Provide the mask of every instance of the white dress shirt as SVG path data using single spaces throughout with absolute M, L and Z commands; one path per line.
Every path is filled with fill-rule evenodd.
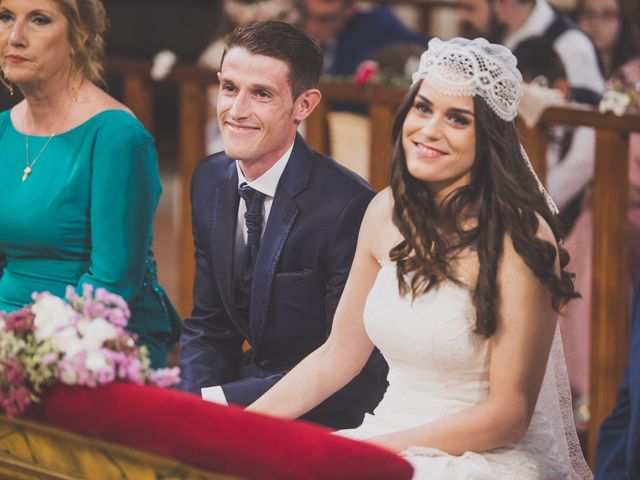
M 264 194 L 262 234 L 264 234 L 265 227 L 268 219 L 275 194 L 282 174 L 288 162 L 293 148 L 293 143 L 282 157 L 270 168 L 258 178 L 252 181 L 248 181 L 241 169 L 239 162 L 235 161 L 238 175 L 238 188 L 242 183 L 246 183 L 252 188 Z M 247 209 L 244 199 L 240 198 L 235 239 L 235 260 L 247 240 L 247 233 L 246 224 L 244 216 Z M 204 400 L 225 405 L 229 405 L 220 385 L 201 388 L 201 395 Z
M 236 166 L 238 177 L 238 187 L 244 183 L 265 195 L 263 206 L 263 214 L 262 235 L 265 229 L 279 181 L 284 170 L 289 160 L 293 147 L 293 143 L 282 157 L 270 168 L 258 178 L 252 181 L 248 181 L 245 177 L 241 169 L 239 162 L 236 161 Z M 236 239 L 235 246 L 236 257 L 238 256 L 242 246 L 247 243 L 247 232 L 245 220 L 245 215 L 247 208 L 244 199 L 240 198 L 236 230 Z

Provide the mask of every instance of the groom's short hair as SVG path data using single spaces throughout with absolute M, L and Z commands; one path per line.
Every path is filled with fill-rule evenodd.
M 233 48 L 243 48 L 251 54 L 271 57 L 285 62 L 289 68 L 289 81 L 292 92 L 293 98 L 297 98 L 302 92 L 317 86 L 322 69 L 323 59 L 323 52 L 318 42 L 303 30 L 291 24 L 279 21 L 256 22 L 246 27 L 239 27 L 227 36 L 225 48 L 222 58 L 221 65 L 227 52 Z

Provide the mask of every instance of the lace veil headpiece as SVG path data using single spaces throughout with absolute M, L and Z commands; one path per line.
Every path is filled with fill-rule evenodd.
M 510 50 L 503 45 L 493 44 L 482 38 L 470 40 L 458 37 L 447 41 L 434 38 L 429 42 L 427 50 L 422 54 L 418 70 L 412 76 L 412 84 L 424 79 L 434 88 L 445 95 L 460 96 L 480 96 L 500 119 L 509 122 L 516 118 L 518 105 L 523 93 L 521 72 L 516 68 L 517 60 Z M 559 210 L 536 174 L 524 149 L 521 146 L 521 152 L 529 170 L 534 177 L 539 189 L 552 213 L 557 214 Z

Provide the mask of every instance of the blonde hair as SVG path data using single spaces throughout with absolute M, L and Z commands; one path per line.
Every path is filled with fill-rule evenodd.
M 104 84 L 104 68 L 102 63 L 104 54 L 104 40 L 103 36 L 107 27 L 107 16 L 101 0 L 54 0 L 68 21 L 68 38 L 73 51 L 72 60 L 72 76 L 79 74 L 92 82 Z

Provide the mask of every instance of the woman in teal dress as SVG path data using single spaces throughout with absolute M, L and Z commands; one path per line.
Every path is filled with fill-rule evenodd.
M 161 192 L 154 140 L 128 109 L 95 85 L 101 81 L 102 69 L 100 63 L 106 19 L 100 0 L 0 0 L 0 40 L 2 81 L 11 92 L 17 86 L 25 98 L 11 110 L 0 113 L 0 309 L 9 312 L 30 303 L 32 291 L 47 291 L 62 297 L 68 284 L 80 290 L 85 283 L 119 294 L 128 301 L 132 313 L 129 328 L 150 351 L 153 367 L 166 366 L 168 349 L 176 340 L 179 333 L 179 318 L 157 281 L 155 266 L 151 251 L 152 221 Z

